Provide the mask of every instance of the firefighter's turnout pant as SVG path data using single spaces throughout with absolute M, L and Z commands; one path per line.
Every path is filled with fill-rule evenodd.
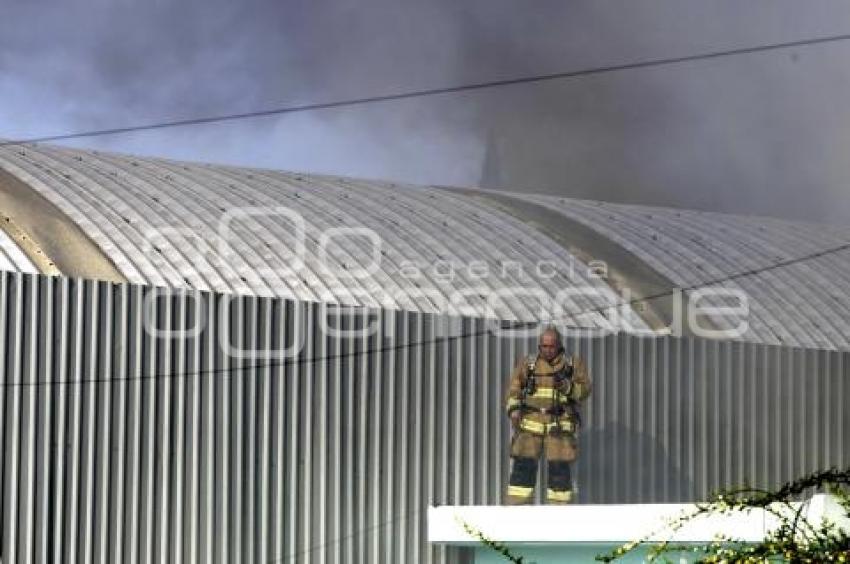
M 531 503 L 535 488 L 539 461 L 543 453 L 548 466 L 548 481 L 546 493 L 547 504 L 561 504 L 570 503 L 573 499 L 571 468 L 571 462 L 575 460 L 577 455 L 577 443 L 572 422 L 565 420 L 559 422 L 545 423 L 528 419 L 524 417 L 514 435 L 511 445 L 511 472 L 506 494 L 506 503 L 510 505 Z

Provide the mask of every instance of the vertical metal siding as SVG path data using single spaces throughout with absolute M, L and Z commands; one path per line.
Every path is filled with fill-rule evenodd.
M 389 562 L 443 562 L 457 557 L 450 550 L 426 545 L 424 512 L 429 504 L 498 504 L 509 467 L 505 451 L 510 439 L 502 405 L 507 375 L 519 356 L 532 349 L 534 338 L 503 338 L 487 332 L 486 321 L 379 309 L 351 316 L 342 310 L 276 299 L 201 293 L 168 293 L 154 288 L 5 272 L 0 278 L 0 439 L 2 447 L 1 548 L 3 562 Z M 584 412 L 580 459 L 575 469 L 581 502 L 669 502 L 699 499 L 716 488 L 744 483 L 767 487 L 820 467 L 848 465 L 847 353 L 691 339 L 571 336 L 567 345 L 587 357 L 596 389 Z M 377 334 L 338 338 L 321 330 L 324 325 L 346 332 L 372 320 L 379 322 Z M 281 359 L 268 352 L 303 343 L 292 358 Z M 231 355 L 226 344 L 241 348 L 243 355 Z M 160 333 L 145 331 L 145 317 Z

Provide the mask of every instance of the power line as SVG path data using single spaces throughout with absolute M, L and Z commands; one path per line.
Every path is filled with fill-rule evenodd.
M 395 524 L 406 520 L 415 514 L 420 518 L 427 514 L 427 507 L 420 507 L 404 513 L 399 513 L 381 522 L 335 538 L 326 542 L 311 546 L 278 559 L 272 559 L 267 562 L 270 564 L 276 564 L 285 560 L 300 557 L 331 546 L 339 544 L 349 539 L 358 537 L 376 530 L 380 530 Z
M 318 362 L 323 362 L 359 356 L 365 354 L 369 355 L 402 350 L 409 348 L 484 336 L 491 332 L 490 328 L 456 335 L 444 336 L 388 346 L 381 346 L 341 353 L 318 356 L 289 358 L 260 364 L 238 365 L 198 371 L 177 373 L 162 373 L 138 376 L 81 379 L 77 380 L 21 382 L 3 383 L 0 388 L 94 384 L 184 378 L 199 376 L 223 374 L 252 370 L 259 370 L 293 365 L 298 366 Z M 823 249 L 808 254 L 699 283 L 629 300 L 570 313 L 569 317 L 544 319 L 525 322 L 500 322 L 512 324 L 513 329 L 537 327 L 541 324 L 565 322 L 587 313 L 596 313 L 655 300 L 673 295 L 678 291 L 687 292 L 749 277 L 845 251 L 850 250 L 850 243 L 845 243 L 837 246 Z M 578 327 L 582 330 L 593 330 L 594 328 Z
M 844 34 L 817 38 L 724 50 L 684 56 L 630 62 L 621 64 L 515 78 L 420 90 L 326 102 L 287 106 L 256 111 L 176 120 L 38 137 L 0 143 L 1 146 L 57 141 L 122 134 L 141 131 L 218 123 L 288 114 L 379 103 L 446 94 L 466 92 L 492 88 L 535 83 L 597 75 L 608 73 L 662 66 L 791 48 L 845 41 L 850 39 L 850 34 Z
M 713 280 L 706 281 L 668 291 L 661 292 L 644 297 L 638 298 L 613 306 L 604 306 L 578 313 L 572 316 L 588 313 L 597 313 L 626 305 L 635 305 L 639 303 L 656 300 L 660 298 L 671 296 L 677 290 L 684 292 L 688 292 L 740 279 L 811 260 L 826 256 L 850 249 L 850 242 L 841 245 L 820 250 L 803 256 L 776 262 L 773 264 L 758 268 L 751 269 Z

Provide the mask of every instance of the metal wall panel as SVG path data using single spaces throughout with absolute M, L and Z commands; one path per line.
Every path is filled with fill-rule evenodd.
M 154 288 L 5 272 L 0 278 L 0 439 L 2 443 L 2 562 L 443 562 L 457 556 L 425 542 L 425 510 L 430 504 L 498 504 L 509 468 L 505 450 L 511 438 L 501 404 L 509 368 L 535 343 L 531 337 L 495 335 L 484 320 L 395 311 L 327 309 L 319 304 L 208 293 L 170 294 Z M 847 353 L 692 339 L 581 336 L 568 338 L 568 347 L 587 357 L 596 389 L 586 407 L 576 476 L 581 503 L 695 501 L 718 487 L 743 484 L 771 486 L 813 469 L 850 464 Z M 348 331 L 376 322 L 372 334 L 334 336 L 330 330 Z M 287 348 L 293 355 L 269 355 Z

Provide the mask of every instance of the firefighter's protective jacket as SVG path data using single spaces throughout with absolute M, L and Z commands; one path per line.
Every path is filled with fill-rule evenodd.
M 516 410 L 521 410 L 520 429 L 537 434 L 548 434 L 557 429 L 571 434 L 576 432 L 580 419 L 578 408 L 578 403 L 588 397 L 591 391 L 591 386 L 585 361 L 580 357 L 574 355 L 567 357 L 562 350 L 550 363 L 538 356 L 532 356 L 521 359 L 512 372 L 506 403 L 506 408 L 509 416 Z M 533 376 L 529 387 L 529 376 L 533 370 Z

